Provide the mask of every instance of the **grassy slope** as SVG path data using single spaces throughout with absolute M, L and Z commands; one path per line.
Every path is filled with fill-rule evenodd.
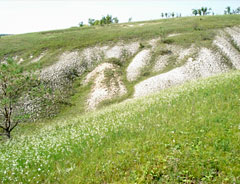
M 137 27 L 128 27 L 128 24 L 123 24 L 110 26 L 105 28 L 97 27 L 94 29 L 105 29 L 109 31 L 109 35 L 102 37 L 101 40 L 102 44 L 106 43 L 108 38 L 112 36 L 114 42 L 120 41 L 118 38 L 126 41 L 130 41 L 133 39 L 142 40 L 140 41 L 145 47 L 142 49 L 149 47 L 148 42 L 150 38 L 157 37 L 161 36 L 162 40 L 157 46 L 152 54 L 150 62 L 148 66 L 144 68 L 142 72 L 140 77 L 134 82 L 129 82 L 126 78 L 126 70 L 131 61 L 132 61 L 133 57 L 128 59 L 121 65 L 119 69 L 119 73 L 124 83 L 127 88 L 128 93 L 121 97 L 117 97 L 114 99 L 104 101 L 97 107 L 99 108 L 125 100 L 133 96 L 134 90 L 134 86 L 138 83 L 148 78 L 168 71 L 179 66 L 185 63 L 187 59 L 186 57 L 181 63 L 176 63 L 176 58 L 172 58 L 168 65 L 163 71 L 157 72 L 153 72 L 152 69 L 156 61 L 156 58 L 162 53 L 160 52 L 166 51 L 166 44 L 162 42 L 169 41 L 174 45 L 176 44 L 182 47 L 190 47 L 193 43 L 198 47 L 209 47 L 214 50 L 217 49 L 212 46 L 212 42 L 214 39 L 218 29 L 224 28 L 230 26 L 238 25 L 240 15 L 232 15 L 230 16 L 218 16 L 196 17 L 192 17 L 171 19 L 167 19 L 148 22 L 144 22 L 144 27 L 138 25 L 141 23 L 130 23 Z M 83 102 L 77 98 L 80 96 L 86 96 L 86 91 L 80 87 L 76 90 L 76 94 L 70 102 L 76 105 L 70 110 L 73 112 L 80 113 L 79 109 L 75 107 L 81 107 L 84 113 L 84 108 L 82 108 L 85 104 L 86 98 L 82 98 Z M 167 35 L 172 33 L 183 33 L 181 34 L 167 39 Z M 120 30 L 121 37 L 116 37 L 115 30 Z M 132 33 L 134 33 L 137 38 L 133 37 Z M 64 107 L 63 112 L 67 111 Z M 107 63 L 111 61 L 106 60 Z M 193 53 L 193 57 L 195 57 Z M 67 110 L 69 110 L 68 106 Z
M 153 21 L 130 23 L 113 25 L 101 27 L 101 26 L 92 27 L 74 28 L 69 29 L 17 35 L 6 36 L 0 39 L 0 59 L 9 56 L 17 56 L 26 60 L 21 64 L 25 65 L 25 69 L 35 70 L 43 68 L 50 65 L 58 60 L 58 56 L 67 50 L 84 49 L 84 48 L 98 44 L 111 44 L 122 40 L 131 42 L 135 40 L 139 40 L 147 47 L 146 40 L 162 37 L 165 41 L 180 45 L 183 47 L 187 47 L 193 44 L 203 47 L 210 47 L 216 33 L 216 29 L 223 28 L 230 26 L 238 25 L 240 21 L 240 15 L 226 15 L 224 16 L 187 17 L 183 18 L 167 19 Z M 126 73 L 125 69 L 130 62 L 130 60 L 126 61 L 124 65 L 121 68 L 122 77 L 128 90 L 128 94 L 121 98 L 106 101 L 101 105 L 105 105 L 121 101 L 127 98 L 133 94 L 133 86 L 137 83 L 147 78 L 160 73 L 153 73 L 150 66 L 154 66 L 155 59 L 164 50 L 165 46 L 162 42 L 152 54 L 152 61 L 148 68 L 145 68 L 141 78 L 140 78 L 134 83 L 129 83 L 126 79 Z M 80 112 L 78 111 L 84 112 L 83 106 L 90 88 L 85 88 L 80 87 L 73 89 L 73 90 L 76 95 L 72 97 L 70 101 L 74 106 L 70 111 Z M 46 55 L 37 63 L 33 63 L 29 64 L 30 56 L 36 57 L 46 50 Z M 163 72 L 165 72 L 178 66 L 175 65 L 175 57 L 173 60 Z M 173 33 L 185 33 L 174 37 L 166 38 L 167 35 Z M 144 23 L 143 27 L 138 25 Z M 129 27 L 130 24 L 135 26 Z M 80 99 L 78 97 L 86 97 Z
M 81 116 L 62 118 L 39 129 L 32 130 L 30 135 L 16 134 L 14 139 L 6 145 L 0 145 L 0 177 L 3 183 L 13 183 L 21 181 L 25 183 L 73 183 L 145 183 L 158 182 L 169 183 L 186 182 L 227 183 L 240 183 L 240 148 L 239 144 L 240 138 L 239 132 L 240 102 L 240 71 L 182 85 L 181 87 L 166 90 L 161 93 L 134 101 L 112 106 L 99 111 Z
M 34 70 L 43 68 L 50 65 L 58 60 L 58 56 L 67 50 L 84 49 L 84 48 L 98 44 L 110 44 L 123 40 L 129 42 L 139 39 L 142 44 L 147 47 L 146 39 L 147 40 L 161 37 L 163 41 L 169 42 L 180 45 L 183 47 L 188 47 L 194 43 L 195 45 L 203 47 L 210 47 L 217 29 L 231 26 L 238 25 L 240 21 L 240 15 L 227 15 L 223 16 L 188 17 L 183 18 L 167 19 L 152 21 L 112 25 L 103 27 L 99 26 L 93 27 L 73 28 L 69 29 L 17 35 L 6 36 L 0 39 L 0 59 L 9 56 L 17 56 L 26 60 L 21 64 L 25 65 L 25 69 Z M 129 60 L 124 62 L 124 66 L 120 67 L 120 73 L 129 92 L 123 97 L 105 101 L 100 106 L 100 107 L 127 99 L 133 94 L 134 90 L 133 88 L 135 84 L 151 76 L 164 72 L 176 67 L 175 62 L 176 58 L 172 58 L 172 62 L 167 66 L 165 70 L 154 74 L 151 69 L 158 55 L 163 51 L 165 47 L 164 43 L 160 43 L 152 55 L 153 56 L 148 68 L 143 69 L 142 76 L 134 83 L 126 81 L 126 69 L 131 60 Z M 75 83 L 76 88 L 72 89 L 73 93 L 75 94 L 68 102 L 74 105 L 71 109 L 63 107 L 63 111 L 69 111 L 79 113 L 85 112 L 85 102 L 91 86 L 85 87 L 79 87 L 79 79 Z M 46 55 L 37 63 L 29 63 L 31 54 L 35 58 L 46 50 Z M 185 33 L 170 38 L 166 38 L 167 35 L 173 33 Z M 133 27 L 129 27 L 129 24 L 134 25 Z M 144 23 L 143 27 L 138 25 Z
M 28 61 L 30 55 L 37 56 L 42 52 L 47 50 L 48 56 L 41 60 L 41 66 L 34 66 L 37 67 L 43 67 L 49 65 L 55 61 L 57 56 L 64 51 L 67 50 L 81 49 L 90 46 L 98 44 L 103 44 L 111 42 L 117 42 L 120 40 L 130 41 L 131 40 L 143 40 L 166 35 L 172 33 L 188 33 L 183 35 L 172 38 L 171 39 L 175 44 L 179 44 L 183 46 L 188 46 L 193 43 L 197 43 L 197 45 L 209 45 L 211 42 L 216 32 L 216 29 L 239 24 L 240 20 L 240 15 L 226 15 L 224 16 L 217 16 L 195 17 L 168 19 L 144 22 L 145 26 L 139 26 L 140 23 L 130 23 L 136 26 L 130 27 L 126 24 L 113 25 L 102 27 L 95 27 L 73 28 L 69 29 L 52 31 L 9 36 L 3 37 L 0 40 L 0 58 L 8 56 L 13 56 L 17 55 L 22 57 Z M 33 64 L 29 67 L 33 68 Z

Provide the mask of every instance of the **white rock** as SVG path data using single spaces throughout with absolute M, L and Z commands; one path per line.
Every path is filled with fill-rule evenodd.
M 231 37 L 234 42 L 238 47 L 239 49 L 240 47 L 240 29 L 238 32 L 237 29 L 226 28 L 225 30 Z
M 42 52 L 44 53 L 41 53 L 38 57 L 33 59 L 32 61 L 31 59 L 31 63 L 35 63 L 40 61 L 46 54 L 46 52 Z M 33 57 L 31 54 L 30 58 L 32 59 Z
M 157 59 L 157 60 L 153 68 L 153 72 L 158 72 L 164 70 L 164 69 L 168 64 L 170 56 L 171 55 L 160 55 Z
M 174 69 L 170 71 L 150 78 L 142 82 L 141 82 L 135 86 L 135 90 L 134 97 L 138 97 L 143 96 L 174 86 L 181 84 L 187 81 L 197 79 L 201 77 L 208 77 L 216 74 L 225 72 L 229 70 L 227 66 L 221 63 L 221 58 L 218 54 L 214 54 L 213 51 L 210 50 L 206 48 L 202 48 L 204 49 L 201 49 L 198 56 L 195 61 L 191 59 L 190 57 L 186 64 L 180 67 Z
M 116 67 L 118 67 L 112 64 L 108 63 L 103 63 L 96 68 L 90 73 L 87 76 L 84 82 L 86 84 L 91 81 L 93 80 L 94 84 L 88 99 L 87 101 L 88 107 L 89 110 L 96 109 L 96 108 L 98 104 L 105 100 L 111 99 L 118 96 L 121 96 L 127 93 L 127 90 L 117 73 L 116 71 Z M 112 78 L 110 80 L 108 85 L 105 80 L 106 80 L 105 71 L 108 70 L 112 70 L 113 74 Z
M 238 51 L 232 46 L 230 42 L 226 37 L 227 36 L 221 35 L 223 36 L 217 36 L 215 41 L 214 39 L 214 43 L 223 53 L 224 54 L 230 59 L 233 65 L 236 69 L 240 69 L 240 55 Z
M 127 78 L 129 81 L 133 81 L 137 79 L 140 75 L 141 74 L 141 70 L 149 63 L 151 57 L 150 55 L 150 51 L 151 53 L 150 49 L 145 49 L 147 50 L 143 50 L 135 56 L 133 60 L 130 64 L 127 69 Z

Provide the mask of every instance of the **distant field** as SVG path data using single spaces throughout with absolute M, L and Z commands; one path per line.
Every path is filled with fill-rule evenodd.
M 10 34 L 0 34 L 0 38 L 2 36 L 10 36 Z
M 16 130 L 13 140 L 5 144 L 0 144 L 0 176 L 2 183 L 239 183 L 240 177 L 239 115 L 240 109 L 240 72 L 235 72 L 183 85 L 178 88 L 174 88 L 152 96 L 114 106 L 82 116 L 71 117 L 72 115 L 60 117 L 49 124 L 35 125 L 18 127 L 20 131 Z

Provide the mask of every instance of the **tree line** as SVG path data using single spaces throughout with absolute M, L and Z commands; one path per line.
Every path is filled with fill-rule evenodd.
M 119 19 L 116 17 L 112 17 L 114 16 L 107 14 L 109 15 L 104 16 L 100 19 L 94 20 L 96 19 L 89 18 L 88 21 L 88 25 L 91 26 L 99 25 L 103 26 L 104 25 L 115 24 L 119 23 Z M 192 9 L 192 14 L 196 16 L 198 15 L 201 16 L 210 15 L 215 15 L 215 14 L 212 9 L 213 8 L 204 7 L 202 7 L 198 9 Z M 169 18 L 182 17 L 182 15 L 181 13 L 171 12 L 162 12 L 161 15 L 162 18 Z M 225 16 L 227 14 L 231 15 L 232 14 L 240 14 L 240 7 L 236 8 L 238 9 L 233 9 L 229 6 L 227 6 L 224 11 Z M 79 27 L 83 27 L 85 23 L 81 22 L 79 23 Z M 129 18 L 128 22 L 131 22 L 132 20 L 132 18 Z
M 192 9 L 192 14 L 196 16 L 198 15 L 201 16 L 209 15 L 210 14 L 215 15 L 215 14 L 212 10 L 212 8 L 204 7 L 202 7 L 198 9 Z M 224 11 L 225 16 L 227 14 L 231 15 L 232 14 L 240 14 L 240 7 L 239 7 L 236 9 L 235 10 L 233 9 L 229 6 L 227 6 Z
M 108 16 L 104 16 L 99 20 L 91 19 L 91 17 L 88 21 L 88 22 L 90 26 L 97 25 L 104 25 L 116 23 L 119 23 L 119 21 L 117 17 L 114 17 L 113 19 L 112 15 L 106 15 Z
M 164 17 L 166 18 L 170 18 L 173 17 L 171 18 L 177 17 L 181 17 L 182 16 L 181 13 L 177 13 L 173 12 L 169 13 L 165 12 L 167 13 L 161 13 L 161 17 L 164 18 Z
M 88 24 L 91 26 L 99 25 L 103 26 L 104 25 L 115 24 L 119 23 L 119 19 L 117 17 L 113 17 L 113 16 L 108 14 L 108 15 L 102 17 L 101 19 L 97 20 L 90 18 L 88 20 Z M 80 22 L 79 25 L 79 27 L 83 27 L 84 26 L 83 22 Z
M 204 7 L 197 9 L 193 9 L 192 12 L 193 15 L 197 16 L 197 15 L 201 16 L 204 15 L 202 16 L 209 15 L 211 13 L 214 15 L 214 12 L 211 12 L 213 10 L 211 8 Z
M 229 6 L 225 8 L 224 12 L 225 16 L 227 14 L 231 15 L 229 14 L 240 14 L 240 7 L 238 7 L 238 8 L 234 10 L 235 9 L 232 10 L 230 6 Z

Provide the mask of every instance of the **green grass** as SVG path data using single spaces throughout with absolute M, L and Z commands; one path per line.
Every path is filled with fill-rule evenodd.
M 230 73 L 186 84 L 182 86 L 166 90 L 158 94 L 132 101 L 108 107 L 99 111 L 83 115 L 69 114 L 44 125 L 40 124 L 40 129 L 32 127 L 27 129 L 32 133 L 25 131 L 19 132 L 18 130 L 25 127 L 20 126 L 15 130 L 13 140 L 0 144 L 0 177 L 2 183 L 124 183 L 240 183 L 240 124 L 239 120 L 240 104 L 240 71 Z

